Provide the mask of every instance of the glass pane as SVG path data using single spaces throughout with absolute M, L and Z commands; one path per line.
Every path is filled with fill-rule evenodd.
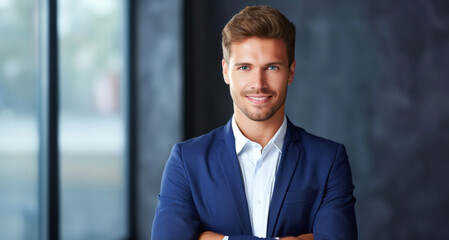
M 37 239 L 38 233 L 38 153 L 38 143 L 37 92 L 38 66 L 37 5 L 36 1 L 16 0 L 0 0 L 0 131 L 0 239 Z
M 60 133 L 61 219 L 61 231 L 62 239 L 123 239 L 127 232 L 127 216 L 125 142 L 125 119 L 123 106 L 124 64 L 124 13 L 122 0 L 60 0 L 58 7 L 58 20 L 60 75 Z

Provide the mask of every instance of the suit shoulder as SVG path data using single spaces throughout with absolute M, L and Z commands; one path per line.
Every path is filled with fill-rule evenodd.
M 296 127 L 300 137 L 300 140 L 296 142 L 297 146 L 301 148 L 306 159 L 308 159 L 310 163 L 316 164 L 321 167 L 326 166 L 330 167 L 334 165 L 335 161 L 347 161 L 347 155 L 346 150 L 343 144 L 306 132 L 303 128 Z
M 180 148 L 184 151 L 194 150 L 195 152 L 208 149 L 211 145 L 212 144 L 222 137 L 224 125 L 213 130 L 208 133 L 198 136 L 176 144 Z

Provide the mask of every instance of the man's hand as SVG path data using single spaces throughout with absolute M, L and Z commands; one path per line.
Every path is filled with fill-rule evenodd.
M 222 240 L 224 237 L 224 235 L 220 234 L 210 231 L 205 231 L 200 235 L 198 240 Z M 281 240 L 313 240 L 313 234 L 311 233 L 307 234 L 304 234 L 297 237 L 285 237 L 279 239 Z
M 206 231 L 204 232 L 200 235 L 198 240 L 223 240 L 224 236 L 224 235 L 212 232 L 213 231 Z
M 280 240 L 313 240 L 313 234 L 311 233 L 307 234 L 304 234 L 297 237 L 290 237 L 280 238 Z

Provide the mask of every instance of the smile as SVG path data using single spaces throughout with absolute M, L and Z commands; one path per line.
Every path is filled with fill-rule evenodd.
M 271 97 L 272 96 L 247 96 L 248 100 L 253 103 L 258 104 L 262 104 L 268 102 Z
M 248 97 L 251 99 L 261 101 L 265 99 L 268 99 L 270 97 Z

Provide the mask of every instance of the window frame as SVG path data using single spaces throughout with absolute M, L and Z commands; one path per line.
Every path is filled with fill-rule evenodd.
M 39 142 L 38 197 L 39 212 L 38 231 L 38 239 L 61 239 L 61 211 L 60 180 L 59 133 L 59 74 L 58 19 L 58 0 L 38 0 L 38 26 L 39 30 L 38 43 L 39 48 L 38 99 Z M 126 181 L 127 204 L 126 208 L 127 216 L 127 233 L 126 239 L 136 239 L 137 227 L 137 214 L 136 205 L 137 201 L 136 150 L 136 121 L 134 73 L 135 33 L 135 24 L 134 13 L 135 0 L 123 1 L 125 37 L 124 35 L 124 72 L 123 77 L 124 109 L 125 139 L 125 149 L 124 156 L 126 176 Z

